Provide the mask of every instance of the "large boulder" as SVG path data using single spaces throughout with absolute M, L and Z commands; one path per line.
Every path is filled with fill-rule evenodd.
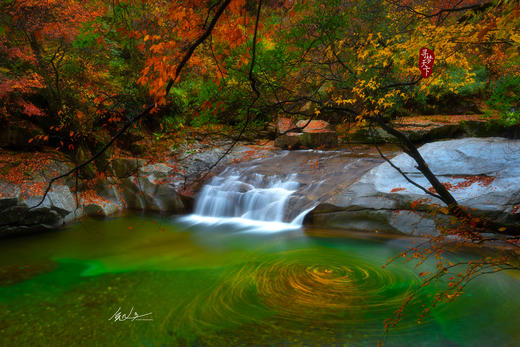
M 430 143 L 421 147 L 420 151 L 432 171 L 449 190 L 461 205 L 471 208 L 475 216 L 484 215 L 502 223 L 520 223 L 520 180 L 520 141 L 497 138 L 468 138 L 464 139 Z M 412 201 L 423 201 L 427 203 L 443 205 L 441 201 L 429 195 L 409 182 L 396 170 L 385 162 L 366 173 L 358 181 L 320 205 L 307 217 L 306 221 L 321 225 L 352 228 L 362 230 L 372 230 L 376 229 L 397 232 L 422 234 L 435 232 L 434 222 L 429 215 L 410 208 Z M 406 154 L 400 154 L 392 160 L 407 176 L 427 189 L 431 189 L 431 185 L 417 169 L 414 160 Z
M 302 142 L 301 138 L 303 134 L 304 133 L 300 133 L 290 132 L 289 133 L 279 136 L 275 139 L 274 146 L 277 147 L 284 149 L 297 149 L 301 147 L 302 146 Z
M 336 147 L 338 143 L 337 135 L 332 126 L 328 122 L 321 120 L 303 120 L 296 123 L 296 127 L 302 128 L 302 133 L 290 132 L 280 136 L 275 139 L 274 146 L 284 149 L 298 149 L 303 147 L 308 148 L 323 149 Z
M 296 128 L 297 126 L 291 118 L 287 118 L 281 117 L 283 118 L 279 118 L 276 122 L 276 129 L 279 134 L 282 134 L 288 131 Z
M 328 122 L 321 120 L 310 120 L 305 120 L 297 121 L 296 126 L 300 128 L 303 128 L 303 132 L 327 131 L 334 131 L 333 127 Z
M 139 168 L 137 175 L 122 179 L 120 183 L 122 190 L 121 198 L 127 208 L 160 212 L 171 212 L 176 213 L 183 212 L 186 207 L 177 191 L 177 180 L 178 182 L 177 170 L 171 166 L 164 163 L 145 165 Z
M 94 201 L 88 202 L 83 205 L 83 210 L 85 215 L 96 218 L 105 217 L 115 214 L 122 211 L 121 205 L 119 205 L 113 202 L 109 201 L 101 200 L 97 200 L 99 201 Z
M 43 202 L 38 207 L 34 207 L 42 200 L 42 195 L 29 196 L 22 194 L 20 188 L 13 184 L 4 182 L 0 184 L 0 190 L 2 193 L 0 200 L 0 237 L 16 234 L 21 234 L 56 229 L 70 219 L 70 216 L 76 213 L 76 216 L 80 216 L 82 211 L 76 211 L 76 206 L 74 197 L 67 186 L 56 184 L 48 194 Z
M 316 149 L 324 149 L 337 147 L 338 143 L 338 139 L 336 133 L 332 131 L 315 131 L 311 132 L 304 132 L 301 137 L 301 143 L 304 147 Z
M 132 158 L 115 158 L 110 163 L 112 170 L 113 174 L 118 178 L 127 178 L 133 175 L 142 167 L 146 164 L 146 161 L 142 159 Z
M 504 137 L 514 139 L 520 138 L 520 126 L 516 125 L 508 126 L 496 120 L 483 120 L 480 115 L 442 115 L 438 116 L 426 116 L 404 117 L 394 124 L 396 128 L 403 133 L 414 143 L 426 143 L 443 140 L 460 138 L 479 137 Z M 350 129 L 344 140 L 347 143 L 388 143 L 398 143 L 397 139 L 380 128 L 376 128 L 371 132 L 368 127 L 355 127 Z

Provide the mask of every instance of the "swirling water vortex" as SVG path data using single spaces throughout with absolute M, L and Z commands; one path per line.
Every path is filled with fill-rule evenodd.
M 342 340 L 368 340 L 382 337 L 384 319 L 392 317 L 393 313 L 420 284 L 419 277 L 410 269 L 404 266 L 384 270 L 379 262 L 354 256 L 344 251 L 324 247 L 288 250 L 274 254 L 264 254 L 248 261 L 233 269 L 225 272 L 217 285 L 197 295 L 183 311 L 182 322 L 189 322 L 191 330 L 196 329 L 197 336 L 206 336 L 212 343 L 223 339 L 230 342 L 231 336 L 241 342 L 258 343 L 267 337 L 273 341 L 288 341 L 289 337 L 315 342 L 318 335 L 322 344 Z M 401 323 L 400 328 L 416 330 L 416 319 L 410 319 Z

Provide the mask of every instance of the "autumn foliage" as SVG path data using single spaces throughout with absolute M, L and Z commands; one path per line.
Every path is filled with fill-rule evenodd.
M 484 0 L 329 0 L 283 0 L 279 1 L 227 0 L 5 0 L 0 3 L 0 127 L 7 129 L 24 121 L 32 124 L 41 131 L 25 139 L 27 144 L 47 147 L 67 154 L 78 165 L 108 143 L 127 125 L 128 129 L 108 151 L 107 156 L 130 152 L 151 158 L 158 155 L 151 148 L 170 151 L 170 147 L 184 142 L 190 133 L 201 131 L 228 135 L 241 128 L 240 134 L 265 128 L 271 121 L 289 116 L 295 120 L 319 117 L 338 127 L 373 127 L 425 111 L 435 112 L 435 106 L 447 100 L 448 104 L 464 98 L 478 98 L 495 118 L 515 127 L 520 123 L 520 2 L 516 1 Z M 427 244 L 414 247 L 398 256 L 421 263 L 433 258 L 438 264 L 436 273 L 421 273 L 425 286 L 442 276 L 450 276 L 448 287 L 434 298 L 432 305 L 457 298 L 471 278 L 481 274 L 517 267 L 509 254 L 454 265 L 442 257 L 446 244 L 455 239 L 481 243 L 487 240 L 481 233 L 488 226 L 469 212 L 460 219 L 444 219 L 442 236 L 431 238 Z M 475 184 L 489 186 L 494 177 L 459 177 L 460 183 L 425 187 L 431 194 L 454 191 Z M 49 157 L 35 155 L 33 165 L 14 165 L 2 178 L 21 186 L 28 183 L 22 172 L 46 163 Z M 425 46 L 435 52 L 435 64 L 429 78 L 423 79 L 418 68 L 418 53 Z M 410 202 L 411 209 L 427 208 L 441 219 L 457 210 L 452 206 L 426 206 L 426 201 Z M 386 323 L 388 328 L 398 321 L 411 297 Z M 97 200 L 90 189 L 81 193 L 83 200 Z M 101 177 L 102 166 L 85 168 Z M 506 240 L 509 246 L 518 247 L 517 237 Z M 39 195 L 45 188 L 43 183 L 30 194 Z M 145 117 L 133 123 L 134 117 L 149 109 Z M 293 122 L 289 121 L 283 126 L 289 130 Z M 405 188 L 394 187 L 393 194 Z

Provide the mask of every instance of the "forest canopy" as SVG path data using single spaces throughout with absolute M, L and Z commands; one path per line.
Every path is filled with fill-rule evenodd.
M 247 121 L 252 130 L 260 128 L 280 115 L 302 116 L 317 114 L 339 126 L 352 122 L 363 123 L 375 115 L 393 117 L 421 113 L 435 113 L 437 105 L 466 98 L 478 98 L 486 103 L 488 112 L 498 112 L 505 123 L 516 124 L 520 116 L 519 1 L 407 1 L 336 0 L 330 1 L 266 1 L 261 8 L 253 74 L 248 73 L 252 63 L 252 43 L 258 5 L 257 1 L 155 1 L 147 0 L 103 1 L 54 0 L 50 1 L 11 0 L 2 2 L 0 20 L 0 68 L 1 122 L 8 124 L 21 119 L 41 129 L 31 142 L 51 146 L 68 153 L 74 153 L 82 148 L 91 152 L 110 139 L 123 123 L 141 111 L 145 105 L 154 104 L 154 111 L 135 132 L 182 134 L 183 128 L 218 125 L 240 128 Z M 418 68 L 418 52 L 423 46 L 435 51 L 435 67 L 430 79 L 421 80 Z M 198 46 L 186 62 L 181 62 L 190 46 L 207 29 L 219 8 L 222 13 L 207 39 Z M 249 84 L 253 75 L 260 97 L 251 108 L 248 103 L 256 93 Z M 172 77 L 175 83 L 166 96 L 165 90 Z M 175 72 L 180 64 L 187 64 L 182 74 Z

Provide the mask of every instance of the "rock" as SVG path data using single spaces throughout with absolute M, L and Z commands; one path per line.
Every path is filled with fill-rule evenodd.
M 73 195 L 70 190 L 68 186 L 62 185 L 53 185 L 52 190 L 48 194 L 48 198 L 50 201 L 50 206 L 59 213 L 63 216 L 65 216 L 72 212 L 76 209 L 76 202 Z
M 146 205 L 144 201 L 143 194 L 140 189 L 136 183 L 136 178 L 132 177 L 121 179 L 120 184 L 122 188 L 122 199 L 124 202 L 124 206 L 129 209 L 138 210 L 144 210 Z
M 121 211 L 122 210 L 120 206 L 112 202 L 108 201 L 100 201 L 98 202 L 91 202 L 83 206 L 83 210 L 85 214 L 90 217 L 106 217 L 112 215 Z
M 174 212 L 179 213 L 185 211 L 186 207 L 183 200 L 177 192 L 174 186 L 169 184 L 163 184 L 156 186 L 152 195 L 155 204 L 149 206 L 148 209 L 153 211 L 164 212 Z
M 96 184 L 96 193 L 102 198 L 121 204 L 122 198 L 121 199 L 120 189 L 118 183 L 114 179 L 109 177 L 105 180 L 99 180 Z
M 140 174 L 151 178 L 152 179 L 156 179 L 165 178 L 171 176 L 175 171 L 173 168 L 163 163 L 156 163 L 158 164 L 153 164 L 145 166 L 140 168 L 139 171 Z
M 154 175 L 144 177 L 130 177 L 122 181 L 123 188 L 122 197 L 126 207 L 130 209 L 154 211 L 159 212 L 170 212 L 179 213 L 185 211 L 185 206 L 182 199 L 177 192 L 176 186 L 168 182 L 158 183 L 155 179 Z
M 0 199 L 0 211 L 4 210 L 10 207 L 15 206 L 18 204 L 18 199 L 16 198 L 11 198 L 7 197 L 9 198 Z
M 352 129 L 350 133 L 346 137 L 344 143 L 367 144 L 371 144 L 375 142 L 379 144 L 382 143 L 391 143 L 395 142 L 395 138 L 382 129 L 378 128 L 373 129 L 372 134 L 367 127 L 361 127 L 363 128 Z
M 50 230 L 56 228 L 62 224 L 63 220 L 60 214 L 56 211 L 46 207 L 43 207 L 35 209 L 29 209 L 27 205 L 15 205 L 2 210 L 0 214 L 2 218 L 0 222 L 0 236 L 5 236 L 13 234 L 32 232 L 42 230 Z
M 111 161 L 111 165 L 114 175 L 118 178 L 127 178 L 135 174 L 139 168 L 143 167 L 146 163 L 144 159 L 130 158 L 116 158 Z
M 475 116 L 468 120 L 464 119 L 472 116 L 451 116 L 437 116 L 441 121 L 436 121 L 430 120 L 424 116 L 423 117 L 411 122 L 405 117 L 401 123 L 395 124 L 396 128 L 407 136 L 412 142 L 417 144 L 449 139 L 476 137 L 503 137 L 514 139 L 520 138 L 520 128 L 518 125 L 508 126 L 496 121 L 490 121 L 474 120 L 480 118 Z M 352 129 L 345 139 L 347 143 L 372 143 L 373 139 L 367 127 Z M 379 128 L 374 128 L 374 136 L 376 143 L 397 143 L 396 138 Z M 449 122 L 444 124 L 442 121 Z
M 427 235 L 436 234 L 436 225 L 435 221 L 430 218 L 427 214 L 416 211 L 396 210 L 398 211 L 393 212 L 388 220 L 390 225 L 397 230 L 401 231 L 418 236 L 423 236 Z
M 32 196 L 23 198 L 20 193 L 20 189 L 13 184 L 4 182 L 0 186 L 0 190 L 5 198 L 0 198 L 0 236 L 3 236 L 56 229 L 65 223 L 72 221 L 78 218 L 82 215 L 81 211 L 76 209 L 74 197 L 66 185 L 55 184 L 43 202 L 39 207 L 31 208 L 41 201 L 42 196 Z
M 337 147 L 338 143 L 338 139 L 336 133 L 332 131 L 320 130 L 304 132 L 300 138 L 302 145 L 308 148 L 321 149 L 325 149 Z
M 75 154 L 74 153 L 75 161 L 78 163 L 82 163 L 90 159 L 92 155 L 90 151 L 87 147 L 86 145 L 82 144 L 78 146 L 78 147 Z M 93 164 L 89 162 L 89 164 L 85 166 L 80 169 L 80 173 L 84 176 L 88 178 L 94 178 L 96 174 L 96 172 Z
M 288 131 L 289 130 L 296 128 L 297 126 L 291 118 L 279 118 L 276 123 L 276 129 L 279 134 L 282 134 Z
M 304 127 L 302 133 L 291 132 L 280 136 L 275 139 L 274 146 L 284 149 L 297 149 L 302 147 L 311 148 L 329 148 L 336 147 L 338 143 L 337 136 L 328 122 L 321 120 L 305 120 L 297 122 L 296 127 Z
M 472 213 L 476 216 L 484 215 L 502 223 L 520 223 L 520 183 L 517 179 L 520 175 L 520 141 L 509 140 L 502 138 L 468 138 L 464 139 L 430 143 L 421 147 L 420 151 L 431 169 L 442 183 L 449 185 L 451 193 L 461 205 L 474 209 Z M 312 212 L 306 220 L 310 222 L 337 227 L 341 226 L 363 230 L 373 230 L 375 223 L 380 230 L 394 230 L 408 234 L 413 233 L 423 234 L 435 232 L 434 223 L 438 223 L 425 214 L 410 210 L 410 202 L 426 198 L 428 202 L 443 205 L 441 201 L 425 194 L 422 190 L 412 185 L 398 172 L 386 162 L 368 171 L 355 183 L 332 197 Z M 410 178 L 426 188 L 431 188 L 429 183 L 416 168 L 413 159 L 406 154 L 400 154 L 391 161 L 407 174 Z M 353 223 L 357 220 L 371 220 L 367 225 Z
M 76 208 L 76 202 L 74 196 L 70 190 L 68 186 L 56 184 L 54 184 L 44 200 L 40 206 L 42 208 L 48 208 L 53 210 L 60 214 L 63 217 L 73 212 Z M 30 207 L 34 206 L 40 203 L 42 196 L 32 196 L 19 200 Z
M 327 131 L 334 131 L 333 127 L 328 122 L 321 120 L 310 120 L 310 122 L 307 118 L 307 120 L 302 120 L 297 122 L 296 125 L 298 127 L 303 128 L 303 132 Z
M 337 136 L 335 132 L 329 131 L 315 131 L 317 132 L 294 133 L 288 133 L 284 135 L 277 137 L 274 143 L 274 146 L 284 149 L 298 149 L 302 147 L 311 148 L 318 148 L 323 149 L 336 147 L 338 144 Z
M 301 139 L 302 133 L 298 133 L 290 132 L 289 133 L 277 137 L 274 142 L 274 146 L 277 147 L 284 149 L 297 149 L 301 147 L 302 143 L 301 144 Z
M 40 224 L 33 225 L 27 225 L 5 226 L 0 226 L 0 238 L 5 237 L 16 235 L 16 236 L 34 233 L 40 232 L 51 231 L 56 229 L 57 227 Z

